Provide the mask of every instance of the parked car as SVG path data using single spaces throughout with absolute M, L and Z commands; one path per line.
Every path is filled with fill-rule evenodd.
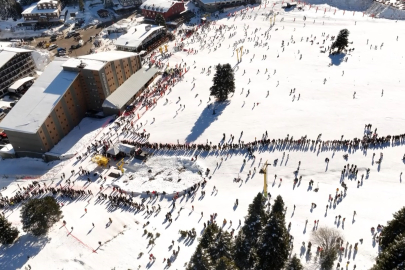
M 1 121 L 4 117 L 5 119 L 6 113 L 2 112 L 0 112 L 0 113 L 0 119 Z
M 73 37 L 71 36 L 77 32 L 75 31 L 69 31 L 66 36 L 66 38 L 68 38 Z
M 51 44 L 48 48 L 49 52 L 50 51 L 58 47 L 56 44 Z
M 5 106 L 1 107 L 1 108 L 5 114 L 8 114 L 10 112 L 11 108 L 12 107 L 8 107 Z
M 16 104 L 16 102 L 13 102 L 9 104 L 11 105 L 9 106 L 14 107 Z

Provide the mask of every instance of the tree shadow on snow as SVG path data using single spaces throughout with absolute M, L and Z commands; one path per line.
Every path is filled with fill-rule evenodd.
M 49 238 L 45 237 L 41 237 L 39 238 L 32 235 L 27 234 L 21 236 L 15 243 L 11 245 L 1 246 L 0 251 L 1 256 L 0 257 L 0 269 L 20 269 L 25 264 L 29 261 L 27 255 L 31 258 L 36 256 L 44 247 L 49 241 Z
M 216 102 L 211 106 L 206 106 L 204 110 L 202 111 L 200 116 L 195 123 L 189 135 L 185 139 L 187 143 L 190 143 L 198 139 L 198 138 L 213 122 L 217 120 L 224 110 L 230 103 L 230 101 L 226 101 L 224 102 Z M 215 109 L 215 114 L 213 114 L 213 109 Z
M 329 57 L 331 60 L 331 64 L 337 66 L 338 66 L 343 62 L 346 55 L 347 54 L 341 53 L 339 54 L 330 54 Z

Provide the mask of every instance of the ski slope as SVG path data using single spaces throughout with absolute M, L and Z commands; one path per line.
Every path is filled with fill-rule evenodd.
M 272 5 L 248 10 L 244 19 L 239 16 L 219 19 L 206 33 L 204 49 L 196 39 L 187 38 L 185 48 L 198 50 L 198 53 L 174 52 L 170 58 L 161 60 L 172 67 L 185 62 L 189 68 L 183 79 L 157 101 L 157 105 L 147 111 L 142 107 L 137 113 L 143 116 L 134 124 L 142 123 L 150 137 L 148 141 L 162 143 L 219 143 L 224 132 L 228 139 L 231 134 L 245 142 L 258 141 L 267 130 L 270 139 L 307 136 L 314 141 L 320 133 L 323 141 L 360 138 L 365 134 L 364 125 L 371 123 L 379 136 L 403 134 L 403 108 L 405 101 L 403 92 L 404 56 L 404 22 L 369 18 L 361 13 L 330 9 L 324 13 L 324 6 L 317 11 L 315 6 L 308 10 L 283 12 L 280 0 L 274 9 L 280 13 L 273 28 L 269 30 L 269 20 L 262 15 L 270 12 Z M 349 151 L 348 161 L 343 159 L 343 151 L 286 148 L 281 150 L 256 149 L 256 159 L 249 159 L 245 151 L 223 151 L 199 152 L 162 150 L 154 152 L 156 170 L 168 165 L 161 160 L 170 159 L 187 164 L 198 154 L 197 166 L 203 171 L 211 169 L 204 196 L 200 196 L 201 187 L 194 198 L 179 198 L 173 211 L 171 206 L 172 196 L 163 197 L 148 203 L 149 207 L 160 205 L 163 211 L 148 216 L 144 211 L 138 213 L 124 208 L 116 208 L 97 198 L 102 180 L 94 172 L 106 176 L 110 169 L 97 167 L 88 156 L 79 161 L 74 158 L 49 166 L 50 177 L 41 177 L 46 185 L 67 184 L 59 178 L 63 172 L 71 180 L 76 180 L 73 188 L 91 190 L 96 194 L 71 201 L 60 198 L 66 227 L 60 222 L 54 226 L 46 237 L 39 239 L 23 234 L 12 247 L 0 247 L 0 269 L 56 269 L 165 269 L 164 257 L 172 260 L 171 269 L 182 269 L 193 253 L 198 242 L 180 238 L 178 231 L 196 229 L 199 236 L 210 214 L 218 213 L 217 221 L 220 225 L 225 217 L 228 221 L 225 230 L 239 229 L 238 224 L 247 213 L 247 209 L 256 194 L 263 191 L 263 175 L 257 172 L 266 160 L 273 165 L 268 167 L 268 190 L 274 198 L 281 194 L 287 207 L 286 222 L 292 224 L 290 233 L 294 236 L 294 247 L 292 253 L 300 257 L 306 269 L 314 269 L 315 247 L 310 258 L 301 242 L 308 244 L 315 220 L 319 220 L 319 226 L 337 227 L 343 233 L 345 242 L 353 244 L 363 239 L 356 254 L 348 251 L 338 258 L 342 265 L 350 260 L 349 269 L 370 269 L 378 252 L 378 244 L 373 241 L 370 229 L 391 219 L 393 213 L 402 207 L 405 188 L 402 180 L 404 145 L 397 144 L 375 149 Z M 213 73 L 201 72 L 219 63 L 230 63 L 235 69 L 236 91 L 226 104 L 215 104 L 208 99 Z M 331 46 L 330 38 L 322 44 L 327 35 L 335 36 L 344 28 L 349 29 L 352 52 L 347 54 L 347 62 L 327 56 L 319 46 Z M 346 164 L 356 164 L 359 170 L 357 178 L 343 178 L 348 187 L 347 195 L 334 207 L 328 204 L 329 195 L 334 196 L 337 188 L 341 189 L 341 171 Z M 151 187 L 139 187 L 134 180 L 122 181 L 107 177 L 102 189 L 105 194 L 117 194 L 112 188 L 118 185 L 127 191 L 144 191 Z M 19 214 L 20 205 L 4 213 L 14 225 L 21 229 Z M 243 39 L 246 41 L 235 46 L 249 51 L 243 55 L 241 63 L 237 64 L 234 43 Z M 224 38 L 211 39 L 220 25 L 237 27 L 224 33 Z M 149 246 L 144 230 L 160 234 L 154 246 Z M 12 196 L 18 190 L 17 182 L 11 182 L 1 195 Z M 181 187 L 172 186 L 167 188 L 178 189 L 193 185 L 197 180 L 191 177 L 182 178 Z M 16 171 L 25 164 L 1 161 L 0 165 Z M 294 173 L 300 163 L 301 183 L 293 187 Z M 99 140 L 109 131 L 110 126 L 97 129 Z M 90 176 L 77 175 L 80 166 L 92 171 Z M 80 150 L 92 142 L 83 137 L 77 144 Z M 146 175 L 147 165 L 135 172 L 135 178 Z M 173 223 L 165 222 L 165 214 L 172 210 Z M 257 46 L 246 38 L 255 38 L 267 46 Z M 334 222 L 338 214 L 347 219 L 344 224 Z M 129 137 L 118 132 L 120 138 L 113 136 L 114 142 Z M 382 164 L 375 164 L 381 152 L 384 156 Z M 169 44 L 169 49 L 182 39 L 177 35 L 177 40 Z M 151 263 L 148 258 L 151 253 L 158 259 Z M 312 178 L 315 187 L 311 190 L 307 184 Z M 369 167 L 370 175 L 361 180 L 362 176 Z M 244 181 L 237 183 L 232 180 L 239 176 Z M 181 247 L 177 258 L 171 253 Z M 264 34 L 267 30 L 272 37 L 266 40 Z M 136 202 L 141 202 L 142 195 L 134 197 Z M 88 176 L 93 182 L 89 185 L 85 184 Z M 317 208 L 311 210 L 311 203 L 317 204 Z M 114 222 L 107 227 L 109 217 Z M 325 163 L 325 157 L 330 159 L 329 165 Z M 256 167 L 256 174 L 248 175 Z M 243 29 L 248 26 L 247 37 Z M 233 206 L 237 198 L 240 205 Z M 117 164 L 110 160 L 112 168 Z

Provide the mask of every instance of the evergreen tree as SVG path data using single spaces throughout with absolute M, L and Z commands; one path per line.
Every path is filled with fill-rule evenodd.
M 210 89 L 210 95 L 214 96 L 220 101 L 225 101 L 228 97 L 229 93 L 233 93 L 235 90 L 235 85 L 234 72 L 230 64 L 223 64 L 225 65 L 218 64 L 216 67 L 216 72 L 213 78 L 213 85 Z
M 12 18 L 15 20 L 22 17 L 21 12 L 23 11 L 21 5 L 15 0 L 0 0 L 0 4 L 2 8 L 0 10 L 0 17 L 5 19 Z
M 214 223 L 210 223 L 204 231 L 202 236 L 200 239 L 200 244 L 203 248 L 208 249 L 215 241 L 215 236 L 218 232 L 219 230 L 218 226 Z
M 338 54 L 339 53 L 343 51 L 348 45 L 348 41 L 349 31 L 346 29 L 344 29 L 340 31 L 336 39 L 333 43 L 331 47 L 331 51 L 334 51 L 332 50 L 337 49 Z
M 84 10 L 84 4 L 83 0 L 78 0 L 79 8 L 79 10 L 83 12 Z
M 392 270 L 396 270 L 405 269 L 405 235 L 398 235 L 392 243 L 381 252 L 378 256 L 376 260 L 376 264 L 372 268 L 371 270 L 385 270 L 389 269 Z
M 393 215 L 394 219 L 388 222 L 387 226 L 384 227 L 383 232 L 380 237 L 380 244 L 382 248 L 385 248 L 389 246 L 394 240 L 398 235 L 405 233 L 405 207 L 401 209 Z
M 14 240 L 18 237 L 19 232 L 17 228 L 13 227 L 12 226 L 12 225 L 4 216 L 0 214 L 0 242 L 2 245 L 11 244 L 15 241 Z
M 266 221 L 266 215 L 264 207 L 265 200 L 262 193 L 258 193 L 258 195 L 254 198 L 253 203 L 249 205 L 248 214 L 245 218 L 245 223 L 239 232 L 235 240 L 235 262 L 237 266 L 241 269 L 247 269 L 253 267 L 256 261 L 256 255 L 255 253 L 257 245 L 257 241 L 258 237 L 262 230 L 262 228 Z
M 285 206 L 282 198 L 279 194 L 276 198 L 272 207 L 271 214 L 275 214 L 284 216 L 284 212 Z
M 26 6 L 30 5 L 35 2 L 37 1 L 33 0 L 20 0 L 20 4 L 24 6 Z
M 46 197 L 37 199 L 37 198 L 30 200 L 24 204 L 21 209 L 21 217 L 24 231 L 31 233 L 37 236 L 44 234 L 46 234 L 51 226 L 62 218 L 62 212 L 58 203 L 53 197 L 48 196 Z
M 157 14 L 155 18 L 155 24 L 157 25 L 166 27 L 166 23 L 165 19 L 161 14 Z
M 265 228 L 264 228 L 259 240 L 257 251 L 257 255 L 259 258 L 258 263 L 255 269 L 278 270 L 283 268 L 288 258 L 289 250 L 289 234 L 286 227 L 285 223 L 284 214 L 271 213 L 269 219 Z
M 233 246 L 232 237 L 230 233 L 226 231 L 222 231 L 222 229 L 220 229 L 217 235 L 215 244 L 213 244 L 210 248 L 210 254 L 213 261 L 215 261 L 223 257 L 230 259 L 233 257 L 233 251 L 234 253 Z
M 286 270 L 304 270 L 304 268 L 301 263 L 300 258 L 299 260 L 295 254 L 289 261 L 285 269 Z
M 211 270 L 212 268 L 212 264 L 210 259 L 209 256 L 204 248 L 202 248 L 201 244 L 199 244 L 195 252 L 192 256 L 187 268 L 187 270 Z
M 233 261 L 226 257 L 221 257 L 218 261 L 218 262 L 215 267 L 215 270 L 237 270 L 239 269 L 235 264 Z

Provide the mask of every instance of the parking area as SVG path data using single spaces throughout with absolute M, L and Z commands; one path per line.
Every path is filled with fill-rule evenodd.
M 69 30 L 64 30 L 63 35 L 59 35 L 55 41 L 50 41 L 51 39 L 50 37 L 46 37 L 36 38 L 30 45 L 37 47 L 38 43 L 42 42 L 45 43 L 49 42 L 51 44 L 55 44 L 57 45 L 55 49 L 51 50 L 52 54 L 56 54 L 57 52 L 56 48 L 66 48 L 67 55 L 71 54 L 73 56 L 79 56 L 89 54 L 90 50 L 92 47 L 92 42 L 89 41 L 90 37 L 99 34 L 102 29 L 95 26 L 91 26 L 86 29 L 76 30 L 80 35 L 83 42 L 83 46 L 79 48 L 72 50 L 69 54 L 69 50 L 72 45 L 78 45 L 79 41 L 76 37 L 65 38 Z

